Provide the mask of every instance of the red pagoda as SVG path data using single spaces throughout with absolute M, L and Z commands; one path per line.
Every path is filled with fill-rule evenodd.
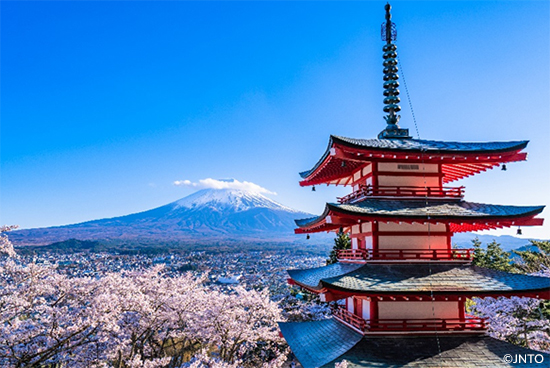
M 472 203 L 464 200 L 464 186 L 446 186 L 455 181 L 507 163 L 525 160 L 527 141 L 471 143 L 413 139 L 407 130 L 399 127 L 399 90 L 395 29 L 387 3 L 386 21 L 383 25 L 384 108 L 387 127 L 374 139 L 356 139 L 331 136 L 326 151 L 312 169 L 301 173 L 301 187 L 328 184 L 351 186 L 351 193 L 334 203 L 327 203 L 321 216 L 296 221 L 298 234 L 342 230 L 350 235 L 353 248 L 339 252 L 339 262 L 320 268 L 288 271 L 291 283 L 320 296 L 322 301 L 344 301 L 334 312 L 332 318 L 320 321 L 280 324 L 281 331 L 296 357 L 305 368 L 330 367 L 345 359 L 350 367 L 507 367 L 516 365 L 502 360 L 506 354 L 536 354 L 539 360 L 521 366 L 541 366 L 540 359 L 550 363 L 550 356 L 486 336 L 485 320 L 465 314 L 466 298 L 512 296 L 550 299 L 550 280 L 546 278 L 501 272 L 472 265 L 472 249 L 452 249 L 451 238 L 454 233 L 517 226 L 542 225 L 543 219 L 536 217 L 545 206 L 513 206 Z

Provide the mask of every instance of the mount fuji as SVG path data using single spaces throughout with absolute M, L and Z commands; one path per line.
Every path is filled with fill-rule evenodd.
M 289 208 L 255 192 L 238 189 L 202 189 L 182 199 L 154 209 L 124 216 L 97 220 L 76 224 L 56 227 L 29 229 L 10 232 L 10 239 L 17 245 L 44 245 L 69 239 L 90 240 L 101 240 L 113 242 L 123 241 L 156 242 L 198 242 L 202 243 L 255 241 L 266 242 L 292 242 L 298 238 L 294 233 L 295 219 L 309 217 L 313 215 Z

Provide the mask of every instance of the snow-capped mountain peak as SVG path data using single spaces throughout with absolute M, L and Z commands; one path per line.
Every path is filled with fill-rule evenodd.
M 296 213 L 298 211 L 282 205 L 261 194 L 255 192 L 238 189 L 203 189 L 192 194 L 173 203 L 175 208 L 202 209 L 207 208 L 219 210 L 226 210 L 230 209 L 239 212 L 248 210 L 254 208 L 265 208 Z
M 218 189 L 203 189 L 177 201 L 145 211 L 123 216 L 52 228 L 23 230 L 11 235 L 20 244 L 43 244 L 70 239 L 92 240 L 127 241 L 137 240 L 146 242 L 151 241 L 183 242 L 208 244 L 229 242 L 266 241 L 271 242 L 294 241 L 295 219 L 309 217 L 313 215 L 286 207 L 253 190 L 238 188 L 222 188 Z

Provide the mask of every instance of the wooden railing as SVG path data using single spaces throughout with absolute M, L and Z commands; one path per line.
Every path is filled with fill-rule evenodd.
M 365 333 L 367 321 L 364 319 L 350 312 L 344 308 L 338 307 L 337 308 L 333 308 L 332 313 L 333 311 L 333 316 L 341 321 L 346 323 L 359 330 Z
M 471 261 L 473 256 L 473 249 L 386 249 L 382 250 L 362 249 L 348 249 L 344 250 L 339 250 L 337 256 L 339 260 L 357 261 L 376 260 L 442 260 L 465 261 Z
M 484 319 L 466 315 L 464 319 L 456 318 L 442 318 L 420 319 L 386 319 L 366 320 L 348 311 L 344 308 L 340 307 L 333 309 L 333 316 L 337 319 L 347 324 L 364 333 L 369 332 L 418 332 L 441 331 L 463 331 L 467 332 L 484 331 L 487 329 L 487 324 Z
M 482 331 L 488 329 L 485 320 L 480 318 L 466 318 L 462 319 L 458 318 L 448 318 L 444 319 L 440 318 L 433 318 L 431 319 L 391 319 L 369 320 L 367 323 L 367 329 L 370 331 L 432 331 L 436 330 L 441 331 Z
M 338 198 L 339 203 L 348 203 L 364 197 L 375 196 L 404 197 L 426 197 L 449 198 L 463 198 L 464 194 L 464 187 L 428 187 L 406 186 L 380 186 L 374 187 L 365 185 L 361 185 L 358 190 L 346 196 Z

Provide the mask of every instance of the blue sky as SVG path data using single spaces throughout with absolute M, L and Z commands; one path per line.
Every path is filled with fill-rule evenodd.
M 380 26 L 384 18 L 384 1 L 331 2 L 100 2 L 1 2 L 1 131 L 0 224 L 18 224 L 24 228 L 60 225 L 142 211 L 174 201 L 191 193 L 195 189 L 173 185 L 174 181 L 229 178 L 252 182 L 278 194 L 271 198 L 298 209 L 320 214 L 325 204 L 349 189 L 322 187 L 315 192 L 298 186 L 298 172 L 309 169 L 324 151 L 330 134 L 362 138 L 374 137 L 384 128 Z M 466 187 L 466 200 L 502 204 L 550 204 L 550 147 L 550 4 L 546 1 L 393 1 L 393 18 L 398 30 L 397 45 L 421 135 L 423 139 L 477 141 L 529 139 L 529 160 L 458 182 Z M 415 131 L 406 96 L 403 92 L 401 125 Z M 550 237 L 550 223 L 543 227 L 524 229 L 525 237 Z

